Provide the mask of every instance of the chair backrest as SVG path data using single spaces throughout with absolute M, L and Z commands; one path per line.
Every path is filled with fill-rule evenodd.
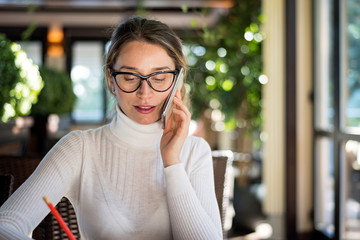
M 227 230 L 226 227 L 229 223 L 226 222 L 227 213 L 230 207 L 231 207 L 230 200 L 232 196 L 234 181 L 232 170 L 233 153 L 230 151 L 212 151 L 214 175 L 215 191 L 220 213 L 223 230 L 224 236 L 225 238 Z
M 3 174 L 5 175 L 0 175 L 0 206 L 8 199 L 12 192 L 13 186 L 14 177 L 12 175 L 8 174 Z
M 10 194 L 14 192 L 33 172 L 40 162 L 42 158 L 41 157 L 7 156 L 0 156 L 0 175 L 9 175 L 13 176 L 12 190 Z M 33 232 L 32 238 L 37 239 L 67 239 L 65 232 L 61 228 L 51 213 L 45 217 L 45 218 Z M 66 198 L 62 198 L 62 200 L 55 206 L 64 220 L 77 239 L 80 239 L 80 235 L 77 224 L 75 212 L 70 202 Z

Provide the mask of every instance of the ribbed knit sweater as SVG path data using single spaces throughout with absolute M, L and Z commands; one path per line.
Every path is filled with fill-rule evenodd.
M 161 126 L 159 122 L 147 125 L 140 125 L 130 119 L 117 109 L 117 116 L 108 124 L 96 129 L 81 131 L 74 131 L 65 136 L 51 149 L 31 176 L 0 208 L 0 239 L 27 239 L 29 234 L 50 211 L 42 199 L 45 194 L 54 205 L 65 195 L 73 205 L 76 213 L 82 240 L 121 239 L 157 239 L 195 239 L 222 239 L 222 232 L 218 206 L 215 198 L 211 151 L 209 146 L 202 138 L 187 137 L 180 155 L 181 163 L 164 168 L 160 152 Z

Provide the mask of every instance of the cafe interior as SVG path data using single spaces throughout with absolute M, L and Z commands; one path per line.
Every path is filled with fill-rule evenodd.
M 1 205 L 34 170 L 44 156 L 58 140 L 71 131 L 95 128 L 108 123 L 115 102 L 104 84 L 104 59 L 113 28 L 124 19 L 136 15 L 159 20 L 169 25 L 183 41 L 184 51 L 188 57 L 189 73 L 186 86 L 190 96 L 189 107 L 194 113 L 188 134 L 203 137 L 212 148 L 216 195 L 225 239 L 240 240 L 274 239 L 279 240 L 360 239 L 360 23 L 360 3 L 355 0 L 181 0 L 177 1 L 157 0 L 0 0 L 0 35 L 20 47 L 17 51 L 26 53 L 22 67 L 43 68 L 41 75 L 46 86 L 45 74 L 65 83 L 48 87 L 45 104 L 40 105 L 40 94 L 45 88 L 36 90 L 39 102 L 13 106 L 3 95 L 25 100 L 26 94 L 18 90 L 6 87 L 5 76 L 0 76 L 1 95 L 0 150 Z M 50 213 L 33 233 L 34 239 L 66 239 L 66 235 Z M 80 239 L 74 209 L 65 198 L 56 206 L 74 234 Z

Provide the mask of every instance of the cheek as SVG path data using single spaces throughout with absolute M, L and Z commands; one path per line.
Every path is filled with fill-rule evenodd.
M 120 106 L 124 106 L 122 107 L 126 106 L 127 102 L 129 102 L 130 98 L 131 97 L 126 95 L 122 92 L 117 91 L 116 96 L 117 101 L 119 105 Z
M 167 100 L 170 94 L 171 93 L 164 93 L 159 96 L 159 97 L 161 104 L 164 104 Z

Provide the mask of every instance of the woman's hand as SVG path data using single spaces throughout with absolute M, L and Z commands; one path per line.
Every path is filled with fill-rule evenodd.
M 178 89 L 173 99 L 175 106 L 173 109 L 172 115 L 169 118 L 169 120 L 166 124 L 160 144 L 160 148 L 164 167 L 170 166 L 174 164 L 180 163 L 180 153 L 186 138 L 189 132 L 189 127 L 191 119 L 191 114 L 187 108 L 183 103 L 181 99 L 180 91 Z M 174 119 L 175 120 L 174 127 L 173 124 Z

